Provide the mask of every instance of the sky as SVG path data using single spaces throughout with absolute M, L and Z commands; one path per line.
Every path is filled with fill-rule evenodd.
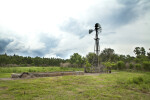
M 16 55 L 26 56 L 37 57 L 35 56 L 44 57 L 53 57 L 67 59 L 74 53 L 78 53 L 83 56 L 85 56 L 90 52 L 94 52 L 94 43 L 95 31 L 91 34 L 88 33 L 89 29 L 94 29 L 95 23 L 99 23 L 102 27 L 102 31 L 99 35 L 100 41 L 100 48 L 101 52 L 105 48 L 110 48 L 114 49 L 116 54 L 130 55 L 134 56 L 133 51 L 135 47 L 144 47 L 147 52 L 150 47 L 150 0 L 0 0 L 0 54 L 6 53 L 9 55 L 18 54 Z

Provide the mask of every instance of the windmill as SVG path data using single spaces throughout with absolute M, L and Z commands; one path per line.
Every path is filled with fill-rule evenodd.
M 90 34 L 94 31 L 96 31 L 96 34 L 94 39 L 95 41 L 94 51 L 96 55 L 96 58 L 94 58 L 94 64 L 97 68 L 99 65 L 99 61 L 98 57 L 100 52 L 99 40 L 98 36 L 99 32 L 103 31 L 102 30 L 101 25 L 98 23 L 95 24 L 95 29 L 89 29 L 89 34 Z

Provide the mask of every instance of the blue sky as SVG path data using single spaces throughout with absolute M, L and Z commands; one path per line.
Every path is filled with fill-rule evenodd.
M 53 57 L 68 58 L 74 53 L 78 53 L 84 56 L 90 52 L 94 52 L 94 41 L 95 33 L 88 35 L 88 30 L 94 28 L 95 23 L 100 23 L 102 27 L 102 31 L 99 35 L 100 39 L 100 47 L 101 51 L 105 48 L 110 48 L 114 49 L 117 54 L 122 54 L 126 55 L 129 54 L 134 56 L 133 49 L 138 46 L 143 47 L 148 51 L 148 48 L 150 48 L 150 19 L 150 0 L 0 0 L 0 54 L 6 53 L 10 55 L 16 54 L 24 56 L 29 56 L 36 57 L 34 56 L 47 57 Z

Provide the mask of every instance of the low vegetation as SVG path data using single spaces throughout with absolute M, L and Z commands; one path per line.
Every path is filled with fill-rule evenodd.
M 0 73 L 13 73 L 28 72 L 51 72 L 66 71 L 83 71 L 83 68 L 71 68 L 57 67 L 2 67 L 4 68 L 0 68 Z
M 2 54 L 0 56 L 0 67 L 8 67 L 21 66 L 25 67 L 26 66 L 35 66 L 39 67 L 52 66 L 69 67 L 78 68 L 89 67 L 89 65 L 93 66 L 95 64 L 94 60 L 97 56 L 99 59 L 99 63 L 103 64 L 107 68 L 112 69 L 110 68 L 117 70 L 133 70 L 142 71 L 140 70 L 146 71 L 150 71 L 150 52 L 145 52 L 147 51 L 143 48 L 145 47 L 137 47 L 132 51 L 135 53 L 136 57 L 135 57 L 128 55 L 122 55 L 116 54 L 114 50 L 110 48 L 106 48 L 101 52 L 99 56 L 98 56 L 94 53 L 89 53 L 84 57 L 77 53 L 73 53 L 75 54 L 71 55 L 69 59 L 68 59 L 52 58 L 31 57 L 27 57 L 19 56 L 14 54 L 12 57 L 12 55 Z M 111 63 L 111 67 L 110 65 Z
M 150 71 L 150 56 L 150 52 L 146 52 L 143 47 L 137 47 L 134 49 L 135 57 L 128 55 L 121 55 L 115 54 L 114 50 L 110 48 L 107 48 L 102 51 L 99 56 L 97 56 L 93 53 L 90 53 L 83 57 L 77 53 L 70 56 L 70 59 L 65 59 L 67 60 L 55 58 L 25 57 L 19 56 L 14 54 L 13 56 L 5 54 L 0 55 L 0 99 L 3 100 L 7 99 L 18 100 L 22 99 L 25 100 L 36 100 L 40 99 L 49 100 L 87 100 L 121 100 L 149 100 L 150 96 Z M 116 71 L 111 74 L 90 75 L 70 76 L 51 77 L 41 78 L 24 79 L 18 80 L 7 80 L 11 75 L 11 73 L 32 72 L 47 72 L 70 71 L 84 71 L 84 67 L 87 67 L 89 69 L 94 65 L 93 60 L 95 57 L 99 57 L 99 62 L 104 66 L 104 70 L 109 71 L 112 69 Z M 54 67 L 58 65 L 60 67 Z M 21 66 L 23 67 L 16 67 Z
M 50 99 L 51 100 L 99 100 L 149 100 L 150 96 L 150 72 L 145 72 L 147 73 L 141 72 L 126 72 L 122 71 L 120 72 L 115 72 L 111 74 L 90 75 L 72 76 L 63 76 L 57 77 L 39 78 L 30 79 L 18 80 L 0 80 L 0 96 L 1 100 L 9 99 L 14 100 L 21 100 L 19 99 L 26 100 L 38 100 L 42 99 L 46 100 Z

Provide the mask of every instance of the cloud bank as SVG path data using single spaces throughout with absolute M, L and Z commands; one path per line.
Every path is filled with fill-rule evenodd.
M 102 33 L 99 34 L 100 38 L 100 45 L 102 51 L 105 48 L 112 48 L 119 54 L 127 54 L 134 55 L 133 51 L 136 46 L 143 46 L 148 50 L 150 42 L 150 36 L 149 32 L 150 22 L 149 18 L 150 16 L 150 1 L 148 0 L 94 0 L 89 0 L 88 2 L 85 0 L 82 1 L 78 0 L 63 0 L 61 1 L 57 0 L 52 2 L 48 0 L 35 0 L 31 1 L 27 0 L 26 1 L 14 0 L 6 0 L 4 1 L 0 1 L 0 14 L 1 12 L 0 21 L 0 54 L 6 53 L 11 55 L 16 54 L 24 56 L 29 56 L 36 57 L 34 56 L 47 57 L 52 57 L 69 58 L 70 55 L 76 52 L 84 56 L 89 52 L 94 52 L 94 42 L 95 32 L 89 35 L 88 32 L 89 29 L 94 29 L 95 23 L 100 23 L 102 27 Z

